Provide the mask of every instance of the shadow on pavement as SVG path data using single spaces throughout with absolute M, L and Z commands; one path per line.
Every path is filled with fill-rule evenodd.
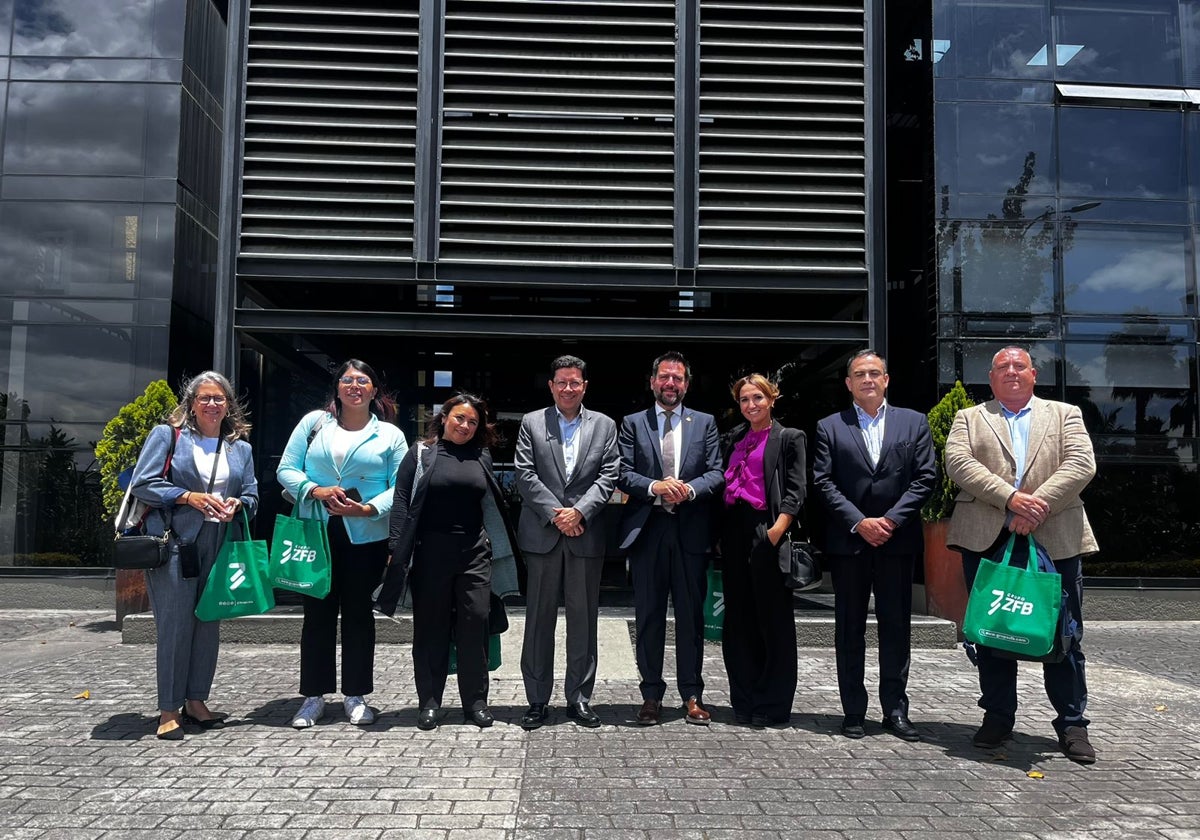
M 126 740 L 138 740 L 145 737 L 153 737 L 156 731 L 158 723 L 158 714 L 147 715 L 131 712 L 122 712 L 114 715 L 94 726 L 90 736 L 91 740 L 109 741 Z

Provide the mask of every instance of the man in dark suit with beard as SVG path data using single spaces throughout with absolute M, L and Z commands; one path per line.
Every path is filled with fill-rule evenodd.
M 707 726 L 711 717 L 702 705 L 703 619 L 707 558 L 712 543 L 710 516 L 711 500 L 724 485 L 718 432 L 713 416 L 682 407 L 691 378 L 690 368 L 681 353 L 667 352 L 653 362 L 649 383 L 656 405 L 625 417 L 618 436 L 621 462 L 618 486 L 628 497 L 620 527 L 621 548 L 628 549 L 634 589 L 637 663 L 641 677 L 642 706 L 637 714 L 638 724 L 659 724 L 666 685 L 663 678 L 667 599 L 670 594 L 675 614 L 677 681 L 688 722 Z

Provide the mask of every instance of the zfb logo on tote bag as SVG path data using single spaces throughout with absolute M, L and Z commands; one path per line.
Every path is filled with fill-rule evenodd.
M 293 591 L 316 598 L 323 598 L 328 595 L 331 583 L 330 554 L 326 523 L 315 515 L 316 502 L 313 505 L 314 517 L 302 518 L 296 515 L 303 503 L 298 503 L 290 515 L 277 514 L 270 560 L 270 578 L 273 587 Z
M 968 601 L 963 624 L 963 634 L 969 641 L 1025 657 L 1036 658 L 1047 655 L 1054 645 L 1062 604 L 1061 575 L 1040 570 L 1036 543 L 1031 535 L 1027 538 L 1029 558 L 1026 567 L 1015 566 L 1012 561 L 1016 537 L 1014 533 L 1009 539 L 998 561 L 981 559 Z
M 203 622 L 263 613 L 272 608 L 275 602 L 267 573 L 267 546 L 265 541 L 249 539 L 248 519 L 243 508 L 241 518 L 229 527 L 197 603 L 194 614 Z M 238 522 L 245 539 L 237 539 L 234 534 L 239 530 Z

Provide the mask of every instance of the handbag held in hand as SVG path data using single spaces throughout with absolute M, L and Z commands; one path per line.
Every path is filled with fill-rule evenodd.
M 1014 532 L 1009 538 L 998 560 L 981 559 L 968 600 L 963 625 L 963 634 L 969 641 L 1011 654 L 1014 658 L 1040 660 L 1053 652 L 1059 630 L 1063 598 L 1061 576 L 1053 570 L 1053 565 L 1046 556 L 1050 571 L 1043 570 L 1037 543 L 1031 534 L 1027 539 L 1029 554 L 1025 568 L 1012 565 L 1012 556 L 1017 536 Z
M 275 602 L 268 571 L 268 554 L 266 540 L 250 540 L 248 518 L 241 508 L 241 521 L 244 539 L 231 539 L 236 528 L 237 518 L 229 527 L 195 609 L 195 616 L 202 621 L 213 621 L 263 613 L 274 607 Z
M 302 501 L 293 508 L 292 515 L 276 514 L 269 564 L 270 580 L 273 587 L 292 591 L 319 599 L 325 598 L 329 594 L 331 583 L 331 558 L 326 523 L 318 517 L 302 518 L 296 515 L 302 506 Z

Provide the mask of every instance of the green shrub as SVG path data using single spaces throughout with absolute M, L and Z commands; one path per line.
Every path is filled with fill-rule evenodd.
M 143 443 L 150 430 L 165 419 L 179 402 L 166 381 L 160 379 L 149 383 L 143 394 L 122 408 L 114 418 L 108 422 L 95 449 L 95 455 L 100 465 L 104 508 L 111 515 L 119 508 L 123 494 L 117 481 L 120 474 L 134 465 Z
M 959 380 L 930 411 L 927 416 L 933 441 L 936 463 L 937 476 L 933 493 L 922 510 L 922 519 L 932 522 L 947 518 L 952 514 L 954 499 L 958 489 L 945 473 L 944 456 L 946 441 L 956 414 L 959 410 L 975 405 Z

